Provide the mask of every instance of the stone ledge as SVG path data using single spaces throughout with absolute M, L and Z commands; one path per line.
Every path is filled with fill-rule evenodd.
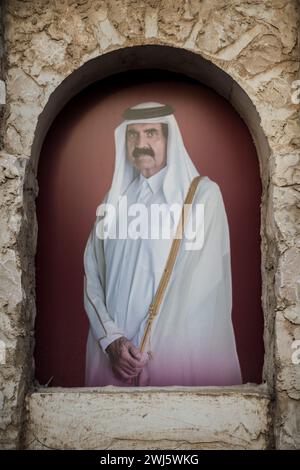
M 270 398 L 264 386 L 246 385 L 239 387 L 213 388 L 209 387 L 175 387 L 119 388 L 111 386 L 100 388 L 83 388 L 65 389 L 61 388 L 41 389 L 28 395 L 26 400 L 28 417 L 25 448 L 30 449 L 249 449 L 264 449 L 270 446 L 271 437 L 270 433 L 271 425 L 269 412 Z

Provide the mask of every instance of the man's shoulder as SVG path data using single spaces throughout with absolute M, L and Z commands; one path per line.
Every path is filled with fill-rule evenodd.
M 204 202 L 212 199 L 219 198 L 221 195 L 221 191 L 219 185 L 214 181 L 207 176 L 203 176 L 200 181 L 197 188 L 195 195 L 195 199 L 199 202 Z
M 103 208 L 104 208 L 106 203 L 107 203 L 109 192 L 110 191 L 107 191 L 101 201 L 98 205 L 96 209 L 96 213 L 97 217 L 101 214 L 102 214 Z

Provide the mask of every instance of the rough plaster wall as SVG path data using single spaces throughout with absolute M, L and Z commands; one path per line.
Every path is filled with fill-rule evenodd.
M 262 128 L 268 140 L 271 156 L 260 155 L 263 186 L 263 223 L 266 227 L 262 234 L 264 294 L 262 300 L 266 318 L 266 347 L 269 352 L 266 362 L 265 377 L 276 397 L 275 414 L 275 433 L 277 446 L 284 448 L 300 448 L 300 383 L 299 376 L 300 366 L 291 363 L 292 341 L 300 336 L 300 283 L 299 279 L 300 251 L 299 225 L 300 221 L 300 151 L 300 127 L 297 106 L 291 102 L 291 83 L 298 78 L 299 62 L 299 44 L 297 38 L 299 23 L 299 6 L 296 0 L 249 1 L 197 0 L 184 1 L 158 0 L 141 1 L 125 0 L 96 1 L 86 0 L 30 0 L 26 1 L 8 0 L 4 5 L 5 47 L 5 66 L 3 70 L 7 92 L 7 98 L 2 125 L 4 133 L 1 150 L 0 203 L 0 260 L 1 264 L 0 293 L 1 318 L 0 337 L 6 344 L 6 365 L 0 365 L 0 407 L 2 414 L 0 427 L 2 446 L 7 448 L 18 446 L 24 396 L 31 381 L 33 324 L 35 315 L 33 263 L 37 230 L 34 213 L 34 199 L 37 189 L 30 158 L 38 118 L 56 87 L 71 73 L 91 58 L 122 47 L 146 44 L 163 44 L 187 49 L 200 54 L 228 73 L 247 93 L 259 113 Z
M 147 391 L 135 392 L 129 389 L 117 391 L 110 387 L 106 387 L 100 391 L 90 390 L 84 396 L 78 388 L 66 393 L 57 388 L 55 392 L 47 391 L 32 394 L 28 401 L 29 417 L 26 448 L 34 449 L 163 449 L 265 449 L 269 443 L 269 431 L 268 412 L 269 400 L 266 394 L 255 391 L 250 387 L 246 390 L 230 390 L 221 395 L 218 391 L 211 389 L 198 390 L 190 388 L 187 394 L 171 386 L 172 391 L 159 391 L 151 387 Z M 109 427 L 103 427 L 103 423 L 109 423 Z
M 4 31 L 3 18 L 3 7 L 0 2 L 0 149 L 2 149 L 3 145 L 4 122 L 3 118 L 6 99 L 5 82 L 3 78 L 5 66 L 4 61 L 4 39 L 3 35 Z

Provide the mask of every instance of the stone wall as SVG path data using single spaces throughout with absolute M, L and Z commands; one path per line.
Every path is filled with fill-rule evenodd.
M 3 26 L 4 28 L 3 21 L 3 7 L 0 3 L 0 135 L 2 138 L 3 134 L 2 126 L 4 122 L 3 117 L 4 107 L 6 99 L 5 87 L 5 83 L 3 79 L 4 71 L 5 67 L 4 62 L 4 40 L 3 33 L 4 35 Z M 2 148 L 2 140 L 0 143 L 0 148 Z
M 216 389 L 188 387 L 184 393 L 176 387 L 158 390 L 151 387 L 135 393 L 128 389 L 119 390 L 112 387 L 105 387 L 100 390 L 90 389 L 84 393 L 80 389 L 64 392 L 61 388 L 54 391 L 46 390 L 33 394 L 28 403 L 29 419 L 26 437 L 26 448 L 33 449 L 164 449 L 264 449 L 270 445 L 269 398 L 265 392 L 254 387 L 228 389 L 220 394 Z M 103 423 L 109 424 L 104 433 Z
M 274 398 L 272 412 L 268 406 L 264 406 L 265 424 L 273 420 L 273 428 L 261 431 L 266 438 L 258 446 L 267 447 L 273 429 L 277 448 L 300 448 L 300 365 L 292 363 L 293 341 L 300 338 L 300 208 L 300 124 L 297 101 L 292 99 L 293 85 L 299 77 L 299 3 L 295 0 L 264 0 L 252 2 L 240 0 L 147 0 L 138 2 L 134 0 L 62 0 L 58 2 L 51 0 L 8 0 L 1 5 L 5 35 L 5 53 L 1 60 L 0 79 L 5 79 L 6 97 L 1 123 L 0 250 L 1 273 L 0 282 L 0 339 L 6 346 L 5 363 L 0 364 L 1 445 L 5 448 L 19 447 L 39 419 L 39 400 L 34 383 L 32 354 L 34 342 L 35 297 L 34 280 L 34 258 L 37 230 L 34 201 L 37 194 L 36 165 L 42 141 L 51 122 L 64 104 L 84 83 L 87 68 L 93 59 L 102 58 L 109 61 L 109 52 L 128 50 L 114 67 L 116 72 L 136 66 L 146 67 L 148 63 L 141 53 L 134 62 L 135 47 L 144 45 L 171 46 L 174 54 L 184 58 L 187 52 L 194 53 L 194 65 L 202 57 L 229 76 L 232 83 L 227 97 L 244 117 L 257 144 L 263 189 L 261 226 L 263 295 L 262 300 L 265 318 L 265 342 L 266 354 L 264 377 L 269 397 Z M 189 70 L 191 75 L 197 76 L 196 67 L 184 59 L 172 62 L 171 70 Z M 220 389 L 217 403 L 226 405 L 226 390 Z M 68 79 L 74 77 L 73 87 L 63 88 Z M 98 79 L 109 72 L 104 68 L 98 70 Z M 49 404 L 49 414 L 43 417 L 50 420 L 54 411 Z M 81 413 L 86 399 L 79 395 Z M 53 391 L 52 404 L 60 404 Z M 0 80 L 0 96 L 3 102 L 3 86 Z M 251 107 L 242 99 L 244 91 Z M 82 84 L 76 83 L 76 76 L 81 77 Z M 51 392 L 42 399 L 51 399 Z M 24 410 L 25 396 L 28 414 Z M 205 83 L 206 72 L 202 70 Z

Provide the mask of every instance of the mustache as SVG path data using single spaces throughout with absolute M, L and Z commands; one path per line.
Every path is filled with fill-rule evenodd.
M 154 151 L 150 148 L 139 148 L 137 147 L 133 150 L 132 154 L 134 158 L 137 158 L 141 155 L 150 155 L 148 156 L 154 157 Z

